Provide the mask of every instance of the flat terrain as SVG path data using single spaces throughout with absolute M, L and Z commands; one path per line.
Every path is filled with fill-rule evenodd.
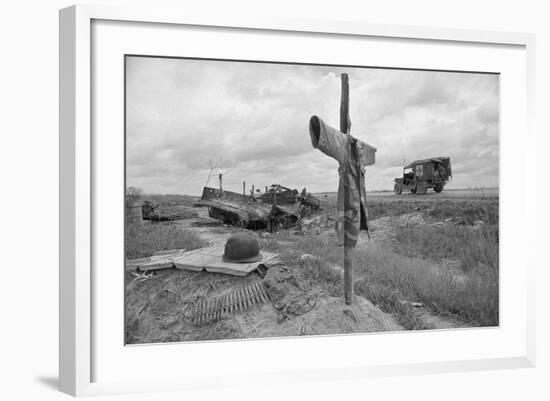
M 273 233 L 254 231 L 263 250 L 278 253 L 284 270 L 269 269 L 272 273 L 271 302 L 259 302 L 244 311 L 201 324 L 192 321 L 187 312 L 196 304 L 262 279 L 256 272 L 243 279 L 221 274 L 170 269 L 144 274 L 126 271 L 126 341 L 134 343 L 347 333 L 403 330 L 436 329 L 498 325 L 498 190 L 461 190 L 421 195 L 395 195 L 391 192 L 368 193 L 370 237 L 363 231 L 353 256 L 356 304 L 350 307 L 343 303 L 343 248 L 337 247 L 334 231 L 336 193 L 315 194 L 321 199 L 322 207 L 318 213 L 303 220 L 297 227 Z M 149 223 L 128 229 L 126 245 L 128 259 L 146 256 L 163 249 L 180 248 L 192 249 L 215 244 L 222 245 L 237 228 L 221 224 L 208 217 L 206 208 L 193 208 L 194 197 L 156 196 L 155 200 L 166 209 L 190 209 L 189 218 L 167 223 Z M 269 275 L 262 280 L 269 284 Z
M 389 201 L 398 200 L 421 201 L 439 199 L 460 200 L 477 199 L 498 198 L 499 194 L 499 188 L 476 188 L 474 189 L 446 189 L 442 192 L 438 194 L 429 189 L 425 195 L 418 195 L 406 192 L 406 191 L 399 195 L 395 195 L 392 191 L 376 191 L 367 193 L 367 198 L 374 200 L 387 200 Z M 337 196 L 335 192 L 324 192 L 315 195 Z

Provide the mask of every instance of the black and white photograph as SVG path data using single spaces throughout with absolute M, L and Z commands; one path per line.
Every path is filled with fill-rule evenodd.
M 93 396 L 103 401 L 199 400 L 204 401 L 358 400 L 364 398 L 387 401 L 547 400 L 550 371 L 550 302 L 548 256 L 550 186 L 545 183 L 550 142 L 550 29 L 546 2 L 400 0 L 323 2 L 308 0 L 253 1 L 31 0 L 3 2 L 2 125 L 2 267 L 2 399 L 55 401 Z
M 126 55 L 124 62 L 125 86 L 125 189 L 125 267 L 125 344 L 135 344 L 290 337 L 426 330 L 452 330 L 499 326 L 499 191 L 500 80 L 496 73 L 401 69 L 372 66 L 327 65 Z

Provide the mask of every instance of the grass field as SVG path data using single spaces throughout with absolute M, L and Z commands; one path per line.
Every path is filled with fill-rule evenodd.
M 457 271 L 440 263 L 427 263 L 426 259 L 408 256 L 397 252 L 392 248 L 378 247 L 369 250 L 356 249 L 352 258 L 355 280 L 355 292 L 381 307 L 385 312 L 393 314 L 401 325 L 408 329 L 421 329 L 425 328 L 415 314 L 410 302 L 422 302 L 432 313 L 454 315 L 469 325 L 476 326 L 498 326 L 498 260 L 490 259 L 491 266 L 482 263 Z M 343 281 L 341 273 L 343 257 L 343 249 L 334 246 L 334 240 L 322 236 L 314 237 L 299 237 L 286 233 L 278 233 L 264 245 L 267 250 L 281 253 L 286 264 L 295 265 L 302 254 L 308 253 L 316 257 L 304 263 L 298 262 L 300 275 L 313 286 L 320 286 L 328 295 L 343 297 Z M 493 252 L 498 245 L 490 242 Z M 490 254 L 491 257 L 498 256 L 498 251 Z M 427 252 L 421 245 L 417 250 Z M 486 241 L 492 241 L 494 237 L 488 237 Z M 465 243 L 466 248 L 471 243 Z M 475 249 L 480 249 L 476 243 Z
M 354 260 L 354 268 L 359 277 L 356 283 L 357 292 L 379 305 L 386 311 L 398 315 L 401 324 L 407 328 L 416 328 L 416 319 L 402 307 L 409 302 L 422 302 L 431 312 L 455 315 L 468 324 L 474 326 L 497 326 L 499 321 L 498 304 L 498 272 L 482 264 L 471 270 L 458 272 L 440 264 L 435 268 L 421 260 L 404 256 L 383 249 L 370 252 L 356 253 Z
M 127 259 L 132 259 L 145 257 L 153 255 L 157 251 L 173 249 L 180 249 L 184 248 L 190 250 L 202 247 L 207 244 L 202 240 L 198 234 L 190 230 L 183 230 L 175 224 L 171 222 L 155 223 L 145 222 L 142 224 L 127 224 L 125 235 L 125 255 Z
M 471 200 L 458 202 L 450 200 L 427 202 L 423 200 L 391 201 L 369 201 L 369 215 L 372 220 L 383 217 L 393 218 L 413 213 L 421 215 L 428 224 L 400 227 L 392 226 L 393 238 L 379 246 L 354 250 L 353 261 L 356 293 L 379 305 L 383 310 L 396 316 L 400 324 L 409 329 L 420 329 L 425 328 L 410 305 L 411 302 L 420 302 L 433 313 L 451 315 L 472 326 L 495 326 L 499 324 L 499 287 L 498 199 Z M 334 246 L 334 240 L 324 236 L 298 236 L 282 232 L 276 234 L 266 247 L 283 255 L 287 263 L 295 263 L 304 252 L 315 256 L 314 260 L 302 265 L 301 274 L 308 280 L 321 285 L 330 295 L 341 296 L 343 287 L 342 277 L 333 266 L 342 268 L 343 249 Z M 331 213 L 334 205 L 328 198 L 323 206 Z
M 354 286 L 356 294 L 369 300 L 395 319 L 406 330 L 435 328 L 419 316 L 415 303 L 422 303 L 422 309 L 436 316 L 448 317 L 460 322 L 453 327 L 474 326 L 495 326 L 499 324 L 499 202 L 497 197 L 452 199 L 429 197 L 398 197 L 389 194 L 368 199 L 369 216 L 374 240 L 365 241 L 353 251 Z M 326 225 L 308 230 L 284 230 L 264 236 L 258 236 L 262 249 L 279 253 L 282 260 L 311 290 L 321 297 L 343 297 L 343 248 L 336 246 L 334 230 Z M 126 257 L 130 259 L 152 255 L 156 251 L 177 248 L 195 249 L 207 245 L 208 235 L 224 238 L 235 231 L 234 227 L 221 225 L 203 226 L 198 230 L 190 223 L 149 223 L 128 226 L 126 232 Z M 159 196 L 152 200 L 169 208 L 192 207 L 194 197 Z M 322 207 L 321 213 L 333 218 L 336 210 L 336 198 L 334 194 L 321 197 Z M 379 240 L 382 231 L 386 236 Z M 312 256 L 303 258 L 304 253 Z

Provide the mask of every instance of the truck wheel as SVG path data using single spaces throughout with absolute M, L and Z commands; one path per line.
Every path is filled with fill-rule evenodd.
M 398 195 L 402 193 L 402 188 L 401 184 L 397 183 L 395 183 L 394 188 L 394 192 L 397 196 Z
M 441 184 L 436 184 L 435 188 L 434 186 L 434 190 L 437 194 L 438 193 L 442 192 L 443 188 L 443 185 Z
M 419 194 L 425 194 L 427 190 L 427 186 L 425 182 L 423 181 L 421 181 L 417 183 L 416 189 L 416 193 Z

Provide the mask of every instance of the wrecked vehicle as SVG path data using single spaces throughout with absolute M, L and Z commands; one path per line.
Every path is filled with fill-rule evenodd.
M 141 208 L 142 210 L 142 216 L 143 220 L 149 220 L 153 222 L 161 222 L 181 220 L 186 218 L 191 217 L 189 211 L 185 212 L 180 210 L 176 210 L 165 207 L 159 209 L 160 204 L 156 204 L 149 200 L 145 200 L 142 204 Z
M 440 193 L 452 177 L 452 172 L 451 168 L 450 157 L 435 157 L 427 159 L 417 160 L 407 165 L 403 169 L 403 178 L 395 178 L 394 191 L 395 194 L 401 194 L 403 190 L 407 190 L 414 194 L 425 194 L 429 188 L 433 188 L 436 193 Z
M 225 190 L 207 187 L 204 187 L 202 195 L 200 200 L 194 204 L 194 206 L 203 207 L 208 207 L 209 216 L 220 221 L 220 222 L 245 228 L 258 229 L 267 228 L 267 224 L 271 211 L 271 207 L 260 202 L 256 202 L 255 197 Z
M 265 193 L 258 197 L 262 202 L 274 205 L 293 205 L 299 202 L 306 207 L 311 209 L 313 211 L 319 210 L 320 206 L 320 200 L 307 191 L 304 187 L 300 193 L 295 189 L 291 189 L 278 184 L 273 184 Z
M 250 229 L 266 229 L 270 231 L 275 231 L 280 228 L 289 228 L 296 224 L 300 219 L 309 215 L 320 208 L 320 200 L 307 192 L 305 187 L 300 194 L 297 190 L 274 184 L 261 195 L 247 195 L 225 190 L 208 187 L 204 187 L 200 201 L 196 202 L 194 206 L 208 207 L 209 216 L 218 220 L 223 223 Z
M 154 220 L 158 218 L 158 214 L 156 210 L 159 206 L 159 204 L 155 204 L 149 200 L 145 200 L 142 205 L 142 215 L 144 220 Z

